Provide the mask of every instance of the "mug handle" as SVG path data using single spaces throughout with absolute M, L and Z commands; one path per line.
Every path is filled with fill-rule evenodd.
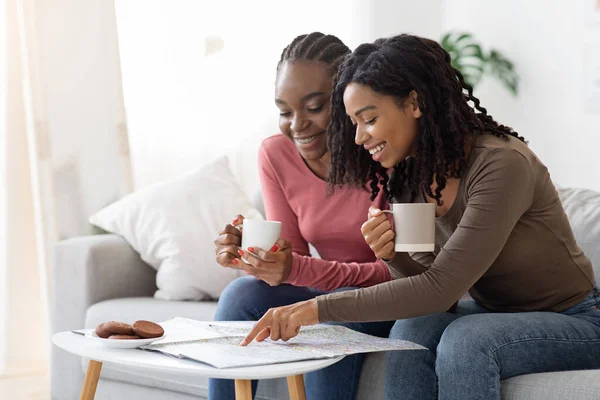
M 391 224 L 392 222 L 392 228 L 395 229 L 394 225 L 393 212 L 394 211 L 388 210 L 381 210 L 382 213 L 386 213 L 392 215 L 392 219 Z

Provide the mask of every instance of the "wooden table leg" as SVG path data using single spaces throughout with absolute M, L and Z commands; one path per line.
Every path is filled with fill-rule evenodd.
M 246 380 L 236 379 L 235 382 L 235 396 L 236 400 L 252 400 L 252 386 L 250 380 Z
M 303 374 L 287 377 L 288 390 L 290 396 L 290 400 L 306 400 L 305 387 L 304 385 Z
M 80 400 L 92 400 L 94 399 L 97 386 L 102 366 L 102 363 L 94 360 L 89 360 L 83 386 L 80 397 Z

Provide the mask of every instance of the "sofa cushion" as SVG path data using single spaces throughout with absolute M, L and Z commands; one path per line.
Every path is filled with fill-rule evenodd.
M 586 371 L 574 371 L 543 373 L 523 375 L 501 381 L 501 400 L 568 400 L 572 399 L 591 400 L 600 398 L 600 370 L 590 370 Z M 372 353 L 365 358 L 358 388 L 357 399 L 379 399 L 384 397 L 383 389 L 385 381 L 385 353 Z
M 522 375 L 502 381 L 501 386 L 502 400 L 569 400 L 573 399 L 584 400 L 600 399 L 600 370 L 588 370 L 586 371 L 576 371 L 556 372 Z
M 360 375 L 356 398 L 360 400 L 365 399 L 384 399 L 384 390 L 386 366 L 385 361 L 385 352 L 369 353 L 363 361 L 363 367 Z
M 559 188 L 558 193 L 566 213 L 569 219 L 574 235 L 578 244 L 591 260 L 594 270 L 597 284 L 600 280 L 600 193 L 588 189 L 570 188 Z
M 143 319 L 158 322 L 164 321 L 176 317 L 184 317 L 199 320 L 213 320 L 217 303 L 213 301 L 203 301 L 199 302 L 191 301 L 170 301 L 158 299 L 150 297 L 130 297 L 103 301 L 93 305 L 86 311 L 85 328 L 94 328 L 100 323 L 113 320 L 131 323 L 136 320 Z
M 120 367 L 114 367 L 110 364 L 103 364 L 102 373 L 99 384 L 96 398 L 107 399 L 146 399 L 154 395 L 153 399 L 188 399 L 190 395 L 199 400 L 207 398 L 208 390 L 208 377 L 185 377 L 173 374 L 158 373 L 151 371 L 136 371 Z M 289 400 L 286 380 L 282 378 L 277 379 L 261 380 L 258 385 L 258 390 L 254 400 Z M 120 389 L 135 385 L 137 389 L 129 388 L 132 396 L 123 396 Z M 179 393 L 187 395 L 177 396 L 173 393 Z

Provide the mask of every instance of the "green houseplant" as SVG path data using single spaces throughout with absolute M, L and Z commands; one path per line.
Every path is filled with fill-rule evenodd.
M 498 79 L 509 92 L 513 95 L 517 95 L 518 89 L 519 77 L 515 70 L 513 62 L 508 59 L 499 51 L 492 49 L 488 52 L 484 51 L 480 43 L 474 38 L 472 34 L 463 32 L 448 32 L 441 37 L 440 45 L 450 54 L 453 66 L 461 72 L 466 82 L 475 88 L 484 75 L 488 74 Z

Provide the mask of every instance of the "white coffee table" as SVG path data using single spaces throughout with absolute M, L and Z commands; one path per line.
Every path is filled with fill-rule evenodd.
M 305 392 L 303 374 L 324 368 L 342 360 L 344 356 L 331 358 L 252 367 L 219 369 L 197 362 L 179 359 L 148 351 L 136 349 L 119 349 L 109 348 L 100 343 L 88 339 L 83 336 L 68 331 L 59 333 L 53 335 L 52 340 L 56 346 L 66 351 L 89 359 L 88 366 L 81 394 L 80 400 L 86 400 L 94 398 L 102 366 L 102 363 L 122 365 L 138 369 L 169 372 L 181 375 L 202 376 L 213 378 L 235 379 L 235 391 L 237 400 L 252 400 L 251 380 L 287 377 L 288 388 L 291 400 L 305 400 Z

